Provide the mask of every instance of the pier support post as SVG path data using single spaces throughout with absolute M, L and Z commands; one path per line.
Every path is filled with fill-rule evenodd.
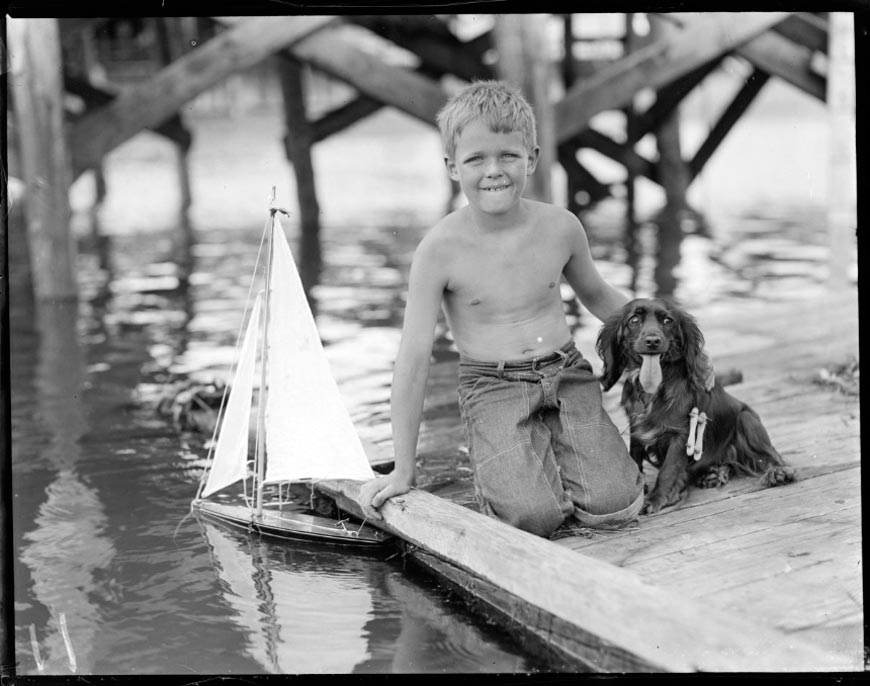
M 13 18 L 7 20 L 12 89 L 11 94 L 19 139 L 22 170 L 26 187 L 26 220 L 31 268 L 36 295 L 39 300 L 73 300 L 78 297 L 75 275 L 75 250 L 70 223 L 69 187 L 71 175 L 64 128 L 63 93 L 60 41 L 57 18 Z
M 665 206 L 658 215 L 657 248 L 655 272 L 656 294 L 660 296 L 672 296 L 676 288 L 674 269 L 679 262 L 682 237 L 681 218 L 687 208 L 686 196 L 690 180 L 688 167 L 682 156 L 680 141 L 680 126 L 679 105 L 662 122 L 655 131 L 659 156 L 660 180 L 665 193 Z M 675 29 L 666 22 L 655 16 L 650 16 L 651 28 L 655 36 L 663 37 Z
M 287 131 L 284 139 L 286 154 L 294 169 L 300 218 L 300 275 L 306 294 L 310 294 L 310 288 L 318 282 L 322 263 L 320 239 L 319 207 L 316 194 L 315 178 L 311 155 L 313 133 L 306 115 L 304 87 L 302 76 L 302 65 L 294 60 L 286 58 L 279 60 L 280 78 L 284 102 L 285 122 Z
M 550 97 L 551 68 L 545 52 L 546 41 L 544 36 L 546 16 L 541 14 L 512 14 L 497 16 L 494 33 L 498 59 L 497 71 L 500 77 L 521 89 L 533 107 L 536 117 L 538 144 L 541 150 L 537 168 L 527 187 L 527 194 L 536 199 L 548 202 L 552 201 L 552 187 L 551 172 L 557 157 L 553 106 Z
M 829 242 L 829 287 L 836 289 L 845 288 L 848 284 L 847 268 L 851 259 L 851 250 L 857 219 L 856 141 L 855 100 L 855 51 L 853 17 L 852 13 L 830 12 L 828 38 L 827 101 L 829 116 L 830 147 L 829 152 L 827 221 Z

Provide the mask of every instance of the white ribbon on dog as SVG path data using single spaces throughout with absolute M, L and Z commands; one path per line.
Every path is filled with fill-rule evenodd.
M 688 456 L 693 456 L 695 461 L 700 460 L 703 452 L 703 436 L 708 418 L 705 412 L 699 412 L 697 407 L 693 407 L 689 415 L 690 416 L 689 433 L 686 447 Z

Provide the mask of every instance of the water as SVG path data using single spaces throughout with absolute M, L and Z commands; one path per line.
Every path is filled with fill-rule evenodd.
M 262 542 L 186 517 L 204 462 L 203 436 L 179 431 L 154 409 L 167 384 L 180 379 L 211 380 L 228 372 L 253 266 L 269 187 L 279 185 L 279 200 L 292 209 L 293 187 L 280 145 L 280 115 L 266 112 L 243 121 L 198 120 L 191 160 L 194 204 L 189 213 L 190 242 L 179 225 L 172 150 L 160 140 L 144 134 L 111 155 L 106 165 L 110 194 L 96 215 L 88 212 L 91 180 L 84 178 L 73 190 L 82 304 L 32 307 L 20 269 L 13 273 L 12 345 L 15 632 L 17 667 L 19 674 L 224 674 L 286 672 L 528 672 L 547 668 L 533 654 L 467 611 L 452 595 L 390 553 L 359 555 L 313 545 L 284 545 Z M 392 363 L 398 343 L 408 268 L 414 245 L 445 208 L 449 189 L 433 132 L 389 112 L 319 145 L 314 152 L 324 227 L 324 272 L 314 292 L 320 328 L 333 369 L 364 439 L 382 440 Z M 770 122 L 741 133 L 741 160 L 727 146 L 721 153 L 730 170 L 711 164 L 696 192 L 709 195 L 714 238 L 689 235 L 684 242 L 677 294 L 692 307 L 741 298 L 794 299 L 823 288 L 825 275 L 824 207 L 806 170 L 819 163 L 819 121 L 806 117 L 807 164 L 782 171 L 780 193 L 749 177 L 753 192 L 741 192 L 734 175 L 753 166 L 750 156 L 767 160 L 751 142 L 770 137 Z M 586 219 L 601 272 L 618 286 L 629 283 L 619 243 L 612 238 L 618 212 L 607 203 Z M 21 238 L 12 233 L 12 265 L 20 264 Z M 591 317 L 580 315 L 575 326 L 596 326 Z M 650 264 L 642 265 L 641 283 L 649 283 Z M 440 353 L 449 354 L 449 339 L 441 339 Z M 295 224 L 286 225 L 295 250 Z

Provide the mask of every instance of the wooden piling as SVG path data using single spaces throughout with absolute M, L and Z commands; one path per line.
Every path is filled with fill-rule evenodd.
M 155 24 L 161 63 L 166 67 L 183 54 L 180 44 L 181 38 L 176 23 L 178 19 L 165 17 L 155 19 Z M 180 207 L 182 214 L 186 214 L 192 203 L 188 155 L 190 137 L 187 138 L 188 145 L 174 144 L 176 164 L 180 193 Z M 180 129 L 185 130 L 184 122 L 181 113 L 177 112 L 173 117 Z
M 322 261 L 320 239 L 319 207 L 316 192 L 315 177 L 311 155 L 313 139 L 312 128 L 306 115 L 302 65 L 292 58 L 284 57 L 279 60 L 280 78 L 283 98 L 286 130 L 284 142 L 287 156 L 293 166 L 296 182 L 300 228 L 300 275 L 306 294 L 310 292 L 310 288 L 318 282 Z
M 540 156 L 536 170 L 530 179 L 526 192 L 530 197 L 547 202 L 552 200 L 551 170 L 557 158 L 553 108 L 550 98 L 551 67 L 545 53 L 545 15 L 537 14 L 516 15 L 516 14 L 497 16 L 494 33 L 498 59 L 497 70 L 499 77 L 521 88 L 534 109 L 536 117 L 538 144 L 540 148 Z
M 827 215 L 829 254 L 829 286 L 840 290 L 849 284 L 847 268 L 851 260 L 851 250 L 856 229 L 857 197 L 855 142 L 856 129 L 855 120 L 855 53 L 853 17 L 850 13 L 832 12 L 829 16 L 829 35 L 827 89 L 827 99 L 829 118 L 830 143 L 828 177 L 828 208 Z
M 68 193 L 71 177 L 64 127 L 63 88 L 59 31 L 56 19 L 8 17 L 7 21 L 13 108 L 19 139 L 22 172 L 26 186 L 26 220 L 33 282 L 37 298 L 41 300 L 68 300 L 78 298 L 75 275 L 75 249 L 70 227 L 70 207 Z
M 657 248 L 655 272 L 656 294 L 663 296 L 672 296 L 676 287 L 676 280 L 674 270 L 680 259 L 680 250 L 682 239 L 681 218 L 687 208 L 686 196 L 690 180 L 687 166 L 682 157 L 680 137 L 679 105 L 663 119 L 655 131 L 659 156 L 660 181 L 665 194 L 665 205 L 658 217 Z M 666 39 L 675 30 L 669 23 L 655 16 L 650 16 L 653 36 Z

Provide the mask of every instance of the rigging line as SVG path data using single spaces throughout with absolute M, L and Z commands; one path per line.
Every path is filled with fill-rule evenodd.
M 251 302 L 257 271 L 260 265 L 265 240 L 269 227 L 268 219 L 263 230 L 249 284 L 245 307 L 237 334 L 235 345 L 235 350 L 239 350 L 247 319 L 251 306 Z M 206 459 L 209 465 L 209 469 L 204 469 L 200 476 L 200 481 L 194 501 L 199 499 L 205 484 L 207 474 L 210 472 L 210 466 L 215 447 L 217 435 L 225 411 L 229 387 L 225 384 Z M 236 359 L 230 365 L 227 378 L 231 379 L 240 360 Z

